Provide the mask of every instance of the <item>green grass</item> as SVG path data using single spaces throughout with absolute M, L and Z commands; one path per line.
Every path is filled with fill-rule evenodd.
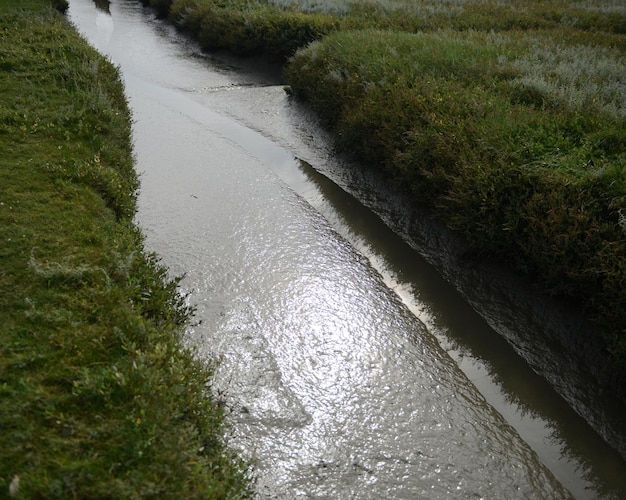
M 263 53 L 282 58 L 290 57 L 295 50 L 334 31 L 369 29 L 389 30 L 414 33 L 443 30 L 519 33 L 547 32 L 556 40 L 576 41 L 585 44 L 601 45 L 622 50 L 626 49 L 626 9 L 613 0 L 578 2 L 559 0 L 544 2 L 533 0 L 490 1 L 486 0 L 462 0 L 454 1 L 430 0 L 272 0 L 141 0 L 146 4 L 152 5 L 162 17 L 168 17 L 180 28 L 199 40 L 205 49 L 226 48 L 240 54 Z
M 551 1 L 519 0 L 371 0 L 366 2 L 345 0 L 147 0 L 183 30 L 200 40 L 205 49 L 226 48 L 244 54 L 264 53 L 284 59 L 290 91 L 308 100 L 334 134 L 338 145 L 381 171 L 401 189 L 411 193 L 416 204 L 431 208 L 434 216 L 465 236 L 478 257 L 502 260 L 533 279 L 546 292 L 572 301 L 597 323 L 614 368 L 614 383 L 626 396 L 626 15 L 626 5 L 612 0 Z
M 446 224 L 463 233 L 476 251 L 505 260 L 517 269 L 534 277 L 546 291 L 579 302 L 604 330 L 607 347 L 622 366 L 626 360 L 626 233 L 622 224 L 626 202 L 626 61 L 620 50 L 555 41 L 546 34 L 461 32 L 450 30 L 416 34 L 391 31 L 340 31 L 298 53 L 286 72 L 294 91 L 308 98 L 338 136 L 338 144 L 379 168 L 413 194 L 416 203 L 431 207 Z
M 0 5 L 0 196 L 0 430 L 0 498 L 19 482 L 15 498 L 217 498 L 247 496 L 244 468 L 222 443 L 222 408 L 209 394 L 211 367 L 194 360 L 193 354 L 183 348 L 181 336 L 190 312 L 155 257 L 144 250 L 142 236 L 132 223 L 138 185 L 130 141 L 130 118 L 117 70 L 83 41 L 64 18 L 42 0 L 3 1 Z

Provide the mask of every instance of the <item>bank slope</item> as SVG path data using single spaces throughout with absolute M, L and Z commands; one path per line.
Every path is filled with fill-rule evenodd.
M 44 0 L 11 0 L 0 3 L 0 263 L 0 436 L 0 496 L 10 495 L 21 498 L 230 498 L 247 496 L 244 467 L 226 451 L 222 438 L 222 409 L 209 395 L 210 367 L 198 362 L 183 348 L 181 336 L 190 312 L 155 257 L 144 249 L 142 236 L 132 222 L 138 185 L 132 157 L 129 113 L 117 70 L 82 40 L 69 23 Z

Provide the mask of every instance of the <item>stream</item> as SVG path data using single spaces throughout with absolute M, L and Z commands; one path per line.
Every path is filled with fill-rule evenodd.
M 334 153 L 331 142 L 305 106 L 288 98 L 276 68 L 259 61 L 205 54 L 137 1 L 70 0 L 69 17 L 83 36 L 120 68 L 134 120 L 133 137 L 141 187 L 136 221 L 145 234 L 148 250 L 156 252 L 174 276 L 185 275 L 180 286 L 197 312 L 185 339 L 203 359 L 219 361 L 212 390 L 226 401 L 229 445 L 251 464 L 258 498 L 580 498 L 626 498 L 626 467 L 623 459 L 558 391 L 494 327 L 500 324 L 513 331 L 520 320 L 507 314 L 481 314 L 480 298 L 465 294 L 451 277 L 455 270 L 439 266 L 399 235 L 408 223 L 400 217 L 403 202 Z M 425 226 L 420 234 L 444 248 L 448 238 Z

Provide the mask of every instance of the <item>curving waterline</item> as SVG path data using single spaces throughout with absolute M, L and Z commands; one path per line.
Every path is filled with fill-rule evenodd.
M 452 343 L 453 336 L 444 336 L 457 315 L 480 331 L 486 327 L 444 284 L 433 287 L 452 297 L 446 318 L 426 296 L 434 285 L 417 288 L 396 269 L 375 238 L 390 239 L 383 229 L 367 237 L 352 229 L 362 217 L 369 228 L 377 218 L 355 209 L 359 202 L 346 195 L 331 196 L 321 185 L 327 182 L 293 155 L 327 167 L 333 160 L 298 110 L 273 83 L 203 58 L 137 5 L 112 2 L 110 17 L 86 1 L 72 1 L 70 14 L 97 47 L 121 66 L 136 119 L 135 132 L 139 169 L 143 171 L 139 219 L 151 245 L 175 273 L 188 273 L 184 286 L 191 291 L 202 324 L 189 333 L 201 352 L 224 359 L 215 386 L 229 395 L 234 432 L 231 442 L 257 463 L 260 492 L 291 497 L 295 494 L 351 496 L 373 494 L 398 496 L 421 494 L 429 497 L 477 494 L 514 497 L 527 493 L 551 498 L 563 495 L 525 444 L 482 397 L 487 396 L 520 432 L 528 423 L 523 410 L 506 410 L 507 393 L 494 383 L 488 366 L 459 346 L 456 359 L 483 392 L 478 393 L 415 317 L 416 313 L 443 342 Z M 537 451 L 554 450 L 541 457 L 578 498 L 596 496 L 602 486 L 582 458 L 551 458 L 555 448 L 568 447 L 556 436 L 551 447 L 531 442 L 533 437 L 524 437 Z M 332 199 L 353 205 L 342 216 Z M 517 361 L 525 379 L 530 371 Z

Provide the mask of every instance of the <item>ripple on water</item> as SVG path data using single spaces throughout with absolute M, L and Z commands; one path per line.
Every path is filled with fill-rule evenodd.
M 188 46 L 159 31 L 137 1 L 112 4 L 113 34 L 98 46 L 109 51 L 123 72 L 135 119 L 134 130 L 138 169 L 143 174 L 139 218 L 148 235 L 148 243 L 176 273 L 188 272 L 183 284 L 198 308 L 198 324 L 189 333 L 189 341 L 198 345 L 199 353 L 222 359 L 213 388 L 225 396 L 232 424 L 230 443 L 255 465 L 259 496 L 271 498 L 315 497 L 328 498 L 445 498 L 454 497 L 517 498 L 563 498 L 567 495 L 510 426 L 489 406 L 454 363 L 362 257 L 268 168 L 268 161 L 287 164 L 294 159 L 284 152 L 272 157 L 274 150 L 259 134 L 202 105 L 210 93 L 195 95 L 190 89 L 221 85 L 233 75 L 209 71 L 202 60 L 189 58 Z M 74 21 L 94 5 L 86 0 L 71 0 Z
M 234 426 L 230 442 L 255 464 L 260 494 L 270 497 L 306 496 L 340 498 L 373 498 L 391 494 L 394 498 L 439 498 L 477 496 L 496 498 L 542 497 L 563 498 L 566 494 L 517 435 L 487 403 L 422 325 L 388 289 L 364 259 L 292 192 L 285 190 L 266 205 L 264 196 L 256 197 L 257 209 L 247 212 L 237 228 L 233 246 L 211 256 L 211 261 L 230 270 L 221 288 L 208 293 L 220 295 L 222 315 L 209 315 L 202 331 L 194 331 L 196 341 L 202 336 L 201 350 L 222 357 L 216 388 L 228 394 Z M 268 188 L 257 182 L 254 190 Z

